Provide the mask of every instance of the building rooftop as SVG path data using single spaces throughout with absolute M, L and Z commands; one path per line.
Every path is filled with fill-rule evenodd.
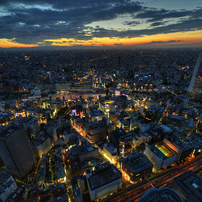
M 38 121 L 38 119 L 33 117 L 16 117 L 15 122 L 17 124 L 24 124 L 22 123 L 27 124 L 31 124 L 29 125 L 33 124 L 36 124 Z
M 155 188 L 153 188 L 149 190 L 144 194 L 143 195 L 139 201 L 140 202 L 183 202 L 182 198 L 178 195 L 178 193 L 173 190 L 169 188 L 163 188 L 158 190 Z
M 49 137 L 49 135 L 48 137 L 44 131 L 41 131 L 37 133 L 34 137 L 33 141 L 31 141 L 31 145 L 35 146 L 33 145 L 38 146 L 37 142 L 38 143 L 41 144 L 46 141 Z
M 97 110 L 90 112 L 90 114 L 91 117 L 101 116 L 105 116 L 104 112 L 100 110 Z
M 60 179 L 65 177 L 65 171 L 63 167 L 61 166 L 59 166 L 55 168 L 56 175 L 57 179 Z
M 192 196 L 195 200 L 196 201 L 202 201 L 202 181 L 199 176 L 198 176 L 192 171 L 188 171 L 190 172 L 185 173 L 174 179 L 175 182 L 182 188 L 184 192 L 186 192 L 188 196 L 192 195 Z
M 57 123 L 56 121 L 51 121 L 47 123 L 43 128 L 44 129 L 52 128 L 56 127 Z
M 84 176 L 80 175 L 80 176 L 75 177 L 71 179 L 72 186 L 73 192 L 73 194 L 74 198 L 79 197 L 83 196 L 82 195 L 81 189 L 78 187 L 78 179 L 84 180 Z
M 162 155 L 164 158 L 174 156 L 175 154 L 174 150 L 173 150 L 169 147 L 167 146 L 169 145 L 167 145 L 163 142 L 159 143 L 158 142 L 155 146 L 155 148 L 157 148 L 162 154 Z
M 89 183 L 91 191 L 95 190 L 114 181 L 122 178 L 122 174 L 114 165 L 109 163 L 110 162 L 106 162 L 106 163 L 101 164 L 95 167 L 95 171 L 92 171 L 92 176 L 88 178 Z
M 12 176 L 6 173 L 0 172 L 0 195 L 6 191 L 6 188 L 11 186 L 14 182 L 15 181 L 13 181 L 9 179 L 9 178 Z
M 14 134 L 18 131 L 22 129 L 22 127 L 20 126 L 14 125 L 9 126 L 11 127 L 6 127 L 5 130 L 1 131 L 0 134 L 0 139 L 6 140 L 8 138 Z
M 22 196 L 22 194 L 23 196 L 25 191 L 26 193 L 26 188 L 24 187 L 17 187 L 11 194 L 8 198 L 7 201 L 10 202 L 16 201 L 20 201 L 20 199 Z
M 131 154 L 123 160 L 123 164 L 124 164 L 133 172 L 139 172 L 139 170 L 145 169 L 145 168 L 153 166 L 153 163 L 146 157 L 147 156 L 143 154 L 138 152 L 135 152 Z
M 127 142 L 132 141 L 133 137 L 133 134 L 132 133 L 128 133 L 125 135 L 120 137 L 119 140 L 121 142 Z

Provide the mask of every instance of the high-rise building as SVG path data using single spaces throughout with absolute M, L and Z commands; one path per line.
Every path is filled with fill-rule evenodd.
M 14 125 L 7 127 L 5 130 L 0 132 L 0 155 L 10 174 L 22 178 L 26 176 L 34 167 L 36 162 L 33 151 L 32 149 L 24 127 L 19 126 L 15 125 Z
M 202 80 L 201 76 L 199 79 L 197 76 L 200 65 L 202 58 L 202 49 L 201 49 L 198 59 L 196 63 L 196 64 L 192 77 L 190 84 L 187 90 L 187 94 L 193 97 L 197 98 L 201 98 L 202 96 Z
M 49 77 L 50 82 L 52 83 L 51 71 L 50 73 L 50 71 L 48 72 L 47 73 Z

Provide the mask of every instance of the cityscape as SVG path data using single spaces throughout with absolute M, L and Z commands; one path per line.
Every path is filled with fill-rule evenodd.
M 202 202 L 202 37 L 202 9 L 200 0 L 194 2 L 184 1 L 143 0 L 142 2 L 130 0 L 113 0 L 98 2 L 93 0 L 83 1 L 67 1 L 36 0 L 35 2 L 22 0 L 9 0 L 0 2 L 0 157 L 0 202 L 130 202 Z
M 1 201 L 122 201 L 155 201 L 159 200 L 180 201 L 201 201 L 202 177 L 202 156 L 201 83 L 201 72 L 200 63 L 202 55 L 202 50 L 152 50 L 138 51 L 114 50 L 82 51 L 77 50 L 73 51 L 30 51 L 26 53 L 21 51 L 7 51 L 1 52 L 1 87 L 0 116 L 1 124 L 0 128 L 1 184 Z M 165 71 L 168 67 L 170 71 Z

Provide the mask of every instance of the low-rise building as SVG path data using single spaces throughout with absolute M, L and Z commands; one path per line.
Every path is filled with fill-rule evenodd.
M 158 171 L 162 168 L 164 168 L 170 166 L 175 162 L 176 156 L 176 152 L 171 148 L 164 143 L 162 142 L 155 145 L 147 145 L 145 149 L 145 154 L 148 158 L 154 165 L 153 167 L 153 171 Z
M 0 200 L 3 202 L 5 202 L 10 195 L 17 187 L 17 186 L 12 176 L 12 175 L 7 174 L 2 172 L 0 172 Z
M 133 132 L 131 131 L 127 133 L 121 128 L 122 129 L 115 130 L 110 132 L 109 139 L 111 144 L 112 142 L 113 144 L 118 150 L 118 154 L 124 157 L 128 155 L 128 154 L 132 152 L 133 144 Z
M 109 163 L 110 162 L 107 162 L 96 166 L 94 171 L 90 171 L 92 170 L 90 168 L 86 169 L 85 174 L 86 172 L 87 183 L 91 200 L 92 201 L 96 200 L 97 199 L 101 199 L 101 198 L 122 188 L 122 174 L 114 165 Z
M 100 110 L 98 110 L 90 112 L 90 115 L 91 121 L 98 121 L 103 119 L 104 117 L 105 119 L 105 115 L 104 112 Z
M 193 146 L 194 145 L 187 142 L 182 142 L 178 140 L 177 140 L 174 142 L 170 141 L 166 139 L 164 139 L 164 143 L 165 143 L 176 152 L 176 161 L 184 160 L 186 158 L 191 155 L 194 149 Z
M 71 180 L 73 193 L 74 201 L 77 202 L 83 202 L 83 193 L 85 190 L 86 189 L 85 184 L 85 180 L 83 175 L 82 175 L 75 177 L 72 179 Z
M 55 121 L 50 121 L 50 122 L 46 124 L 43 128 L 44 131 L 49 135 L 51 139 L 51 143 L 55 143 L 56 142 L 58 138 L 57 133 L 57 128 L 59 128 L 59 126 L 57 122 Z
M 29 117 L 17 117 L 14 122 L 15 122 L 16 125 L 19 125 L 24 126 L 25 130 L 27 127 L 29 131 L 32 138 L 40 129 L 40 125 L 39 127 L 38 119 L 37 118 Z
M 135 153 L 132 153 L 127 157 L 123 159 L 122 158 L 121 164 L 122 162 L 122 169 L 130 176 L 130 180 L 132 181 L 136 181 L 136 180 L 145 176 L 146 175 L 151 173 L 153 168 L 153 164 L 147 157 L 147 156 L 142 153 L 137 152 L 133 152 Z
M 86 136 L 87 140 L 91 143 L 94 143 L 106 138 L 106 135 L 107 129 L 105 121 L 101 120 L 103 121 L 95 121 L 86 123 L 84 127 L 83 125 L 82 128 L 84 136 Z
M 58 184 L 59 183 L 66 183 L 66 180 L 65 171 L 63 167 L 64 166 L 57 166 L 56 168 L 55 166 L 55 171 Z
M 174 179 L 171 185 L 171 188 L 175 190 L 183 199 L 183 200 L 187 202 L 202 201 L 202 181 L 200 177 L 196 175 L 193 171 L 190 171 L 186 173 L 179 176 Z
M 36 136 L 32 139 L 34 140 L 30 141 L 33 151 L 35 155 L 36 156 L 42 158 L 43 153 L 45 155 L 50 149 L 52 145 L 51 146 L 51 141 L 49 136 L 47 135 L 46 134 L 44 131 L 40 131 L 40 132 L 36 134 Z
M 106 155 L 109 160 L 113 162 L 115 162 L 119 159 L 118 158 L 117 148 L 111 143 L 106 142 L 103 147 L 103 151 L 104 155 Z
M 11 194 L 8 198 L 7 201 L 10 202 L 16 202 L 21 201 L 27 199 L 27 195 L 28 191 L 27 193 L 27 188 L 23 187 L 17 187 Z
M 149 132 L 146 132 L 142 133 L 135 133 L 133 139 L 133 147 L 137 147 L 144 143 L 148 143 L 151 142 L 152 136 Z

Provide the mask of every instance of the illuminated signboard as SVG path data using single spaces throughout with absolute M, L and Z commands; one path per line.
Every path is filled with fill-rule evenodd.
M 122 93 L 120 91 L 116 90 L 115 92 L 115 96 L 118 96 Z

